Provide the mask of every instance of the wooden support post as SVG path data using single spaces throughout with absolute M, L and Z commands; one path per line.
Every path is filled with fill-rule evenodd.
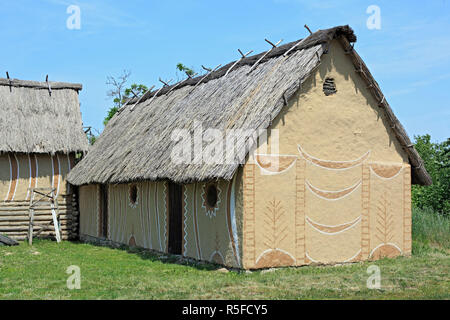
M 57 206 L 57 202 L 54 190 L 52 190 L 51 195 L 51 200 L 50 198 L 51 204 L 51 208 L 53 223 L 55 230 L 55 235 L 58 243 L 61 242 L 60 228 L 59 221 L 58 216 L 59 218 L 59 211 Z
M 32 245 L 34 230 L 34 226 L 37 226 L 41 229 L 37 231 L 36 236 L 49 229 L 53 229 L 49 225 L 53 224 L 56 239 L 58 243 L 61 242 L 61 236 L 59 220 L 59 211 L 58 202 L 55 193 L 56 189 L 52 188 L 28 188 L 31 192 L 30 202 L 29 207 L 29 214 L 28 237 L 28 241 L 30 245 Z M 35 207 L 39 207 L 39 202 L 42 206 L 43 202 L 50 203 L 50 207 L 51 211 L 52 219 L 49 223 L 45 225 L 41 224 L 37 224 L 34 222 L 35 212 Z M 35 193 L 42 196 L 37 200 L 35 200 Z
M 29 214 L 29 224 L 28 237 L 29 245 L 32 245 L 33 236 L 33 232 L 34 216 L 34 209 L 30 209 Z

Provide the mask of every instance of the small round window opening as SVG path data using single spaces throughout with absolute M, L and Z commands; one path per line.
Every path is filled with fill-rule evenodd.
M 327 78 L 326 78 L 323 84 L 323 91 L 326 96 L 328 96 L 336 93 L 337 91 L 334 79 L 329 77 Z
M 218 191 L 216 186 L 211 184 L 207 187 L 206 194 L 207 205 L 211 208 L 215 208 L 216 205 L 218 200 Z
M 133 184 L 129 186 L 129 197 L 130 205 L 134 207 L 137 205 L 138 199 L 138 192 L 137 185 Z

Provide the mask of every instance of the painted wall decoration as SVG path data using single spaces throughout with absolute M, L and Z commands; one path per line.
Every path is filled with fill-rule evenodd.
M 196 183 L 183 185 L 182 196 L 182 255 L 196 259 L 209 261 L 236 267 L 241 267 L 240 247 L 235 208 L 235 179 L 228 181 L 213 182 L 218 191 L 218 198 L 214 208 L 209 208 L 205 205 L 207 187 L 211 183 Z M 136 182 L 139 202 L 138 200 L 135 206 L 130 206 L 129 191 L 129 184 L 108 185 L 108 238 L 115 242 L 166 252 L 168 247 L 169 219 L 168 187 L 166 182 Z M 99 186 L 80 186 L 80 205 L 81 218 L 85 221 L 79 230 L 82 236 L 100 237 L 97 226 L 101 199 L 92 196 L 93 192 L 97 197 Z M 213 213 L 207 211 L 213 209 Z
M 29 201 L 30 195 L 29 188 L 36 187 L 50 188 L 51 187 L 55 188 L 57 195 L 62 196 L 70 194 L 70 186 L 66 182 L 66 176 L 74 164 L 74 155 L 60 154 L 25 154 L 5 153 L 0 156 L 0 167 L 3 168 L 0 172 L 0 195 L 3 201 Z
M 244 241 L 243 256 L 245 268 L 261 268 L 279 266 L 290 266 L 314 263 L 339 263 L 409 254 L 411 250 L 410 239 L 411 216 L 410 211 L 410 168 L 408 164 L 375 162 L 369 161 L 370 150 L 355 160 L 339 161 L 332 159 L 320 159 L 309 154 L 299 146 L 299 157 L 290 161 L 293 165 L 283 166 L 283 169 L 268 175 L 261 163 L 263 158 L 255 157 L 255 164 L 247 163 L 244 168 Z M 282 155 L 279 163 L 286 162 L 286 156 Z

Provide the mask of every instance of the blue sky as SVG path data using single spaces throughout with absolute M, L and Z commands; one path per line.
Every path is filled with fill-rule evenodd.
M 131 82 L 159 86 L 158 78 L 168 79 L 177 77 L 175 64 L 181 62 L 198 70 L 201 65 L 214 66 L 238 59 L 237 47 L 246 52 L 252 49 L 256 53 L 269 49 L 263 38 L 274 40 L 284 39 L 284 43 L 302 38 L 308 34 L 303 25 L 307 24 L 313 31 L 348 23 L 359 36 L 355 48 L 365 61 L 380 85 L 394 111 L 410 135 L 430 133 L 433 140 L 441 141 L 450 136 L 450 0 L 414 1 L 327 1 L 285 0 L 234 1 L 167 0 L 163 1 L 105 1 L 23 0 L 11 1 L 1 0 L 0 43 L 0 77 L 4 77 L 7 70 L 13 78 L 44 81 L 46 73 L 52 81 L 81 82 L 84 87 L 80 94 L 81 109 L 84 123 L 101 131 L 103 118 L 111 104 L 106 95 L 107 90 L 106 79 L 107 75 L 118 75 L 125 69 L 132 70 Z M 69 30 L 65 24 L 69 16 L 66 12 L 68 5 L 78 5 L 81 10 L 81 30 Z M 381 8 L 381 30 L 369 30 L 365 24 L 369 15 L 365 11 L 370 4 Z

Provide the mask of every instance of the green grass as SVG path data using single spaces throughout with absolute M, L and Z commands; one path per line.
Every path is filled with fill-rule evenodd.
M 413 208 L 412 212 L 413 226 L 412 233 L 413 231 L 413 240 L 434 246 L 441 247 L 448 249 L 450 249 L 450 219 L 449 215 L 444 216 L 444 215 L 435 213 L 430 209 L 423 209 Z
M 276 270 L 251 272 L 219 272 L 220 267 L 210 264 L 202 264 L 185 261 L 178 261 L 176 257 L 153 253 L 144 250 L 123 248 L 117 249 L 73 242 L 64 242 L 59 244 L 46 240 L 35 241 L 32 248 L 25 243 L 15 247 L 0 247 L 0 299 L 7 299 L 450 299 L 450 257 L 448 243 L 448 220 L 429 220 L 436 217 L 422 216 L 426 213 L 414 211 L 414 224 L 423 223 L 424 226 L 414 226 L 413 256 L 336 266 L 311 266 L 295 268 L 281 268 Z M 69 265 L 78 265 L 81 269 L 81 290 L 69 290 L 66 286 L 67 275 L 66 270 Z M 367 289 L 366 282 L 368 277 L 367 268 L 374 264 L 380 267 L 381 275 L 381 289 Z M 434 235 L 441 231 L 445 233 L 439 237 Z

